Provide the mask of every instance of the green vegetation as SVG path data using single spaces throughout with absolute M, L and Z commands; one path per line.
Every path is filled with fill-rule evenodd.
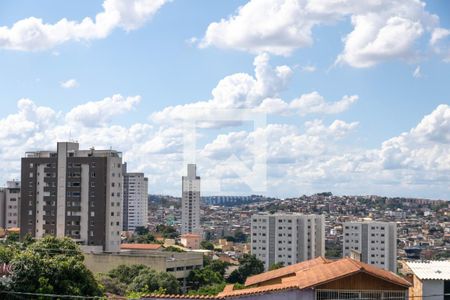
M 240 243 L 244 243 L 247 242 L 248 236 L 242 232 L 240 231 L 236 231 L 234 235 L 235 236 L 226 236 L 225 239 L 230 242 Z
M 0 281 L 0 290 L 6 292 L 37 293 L 57 294 L 62 295 L 95 296 L 101 296 L 102 293 L 92 273 L 87 269 L 83 263 L 84 257 L 80 249 L 71 239 L 67 238 L 60 239 L 53 237 L 47 236 L 38 241 L 30 244 L 23 244 L 10 239 L 0 246 L 0 259 L 2 263 L 8 263 L 12 265 L 13 271 L 12 275 L 6 280 Z M 1 296 L 2 299 L 8 298 Z
M 229 265 L 228 263 L 217 260 L 211 260 L 210 259 L 203 261 L 206 263 L 202 269 L 196 269 L 191 271 L 187 279 L 187 285 L 191 288 L 190 295 L 215 295 L 222 291 L 225 286 L 225 281 L 224 277 L 226 270 Z
M 182 252 L 186 252 L 182 249 L 174 246 L 171 246 L 164 248 L 163 251 L 173 252 L 177 252 L 181 253 Z
M 269 271 L 278 269 L 284 267 L 284 264 L 281 262 L 276 263 L 272 264 L 269 268 Z
M 158 272 L 144 265 L 121 265 L 107 273 L 94 275 L 83 265 L 84 257 L 78 245 L 68 238 L 63 239 L 47 236 L 36 242 L 30 238 L 26 238 L 21 242 L 14 237 L 6 240 L 0 246 L 0 263 L 12 264 L 13 270 L 12 275 L 0 279 L 0 292 L 6 293 L 11 292 L 84 296 L 97 296 L 101 297 L 107 293 L 134 298 L 138 298 L 145 294 L 156 293 L 181 294 L 181 287 L 179 282 L 172 274 L 165 272 Z M 205 258 L 203 268 L 192 270 L 187 279 L 190 295 L 215 295 L 222 291 L 226 284 L 225 277 L 226 270 L 230 264 L 219 260 L 213 260 Z M 240 261 L 240 267 L 232 273 L 228 281 L 235 284 L 236 288 L 240 288 L 247 277 L 263 272 L 263 263 L 250 255 L 245 255 Z M 174 246 L 164 249 L 168 251 L 182 252 L 184 251 Z M 0 299 L 14 299 L 14 295 L 0 294 Z M 149 233 L 144 229 L 139 229 L 139 235 L 145 235 Z M 211 242 L 203 243 L 204 248 L 211 246 Z
M 175 228 L 175 227 L 167 225 L 161 224 L 160 224 L 156 226 L 156 233 L 160 234 L 165 238 L 170 239 L 174 239 L 179 237 L 179 234 Z
M 230 283 L 239 283 L 243 284 L 248 277 L 254 275 L 264 272 L 264 266 L 263 262 L 257 259 L 255 255 L 246 254 L 241 258 L 239 260 L 240 266 L 235 270 L 231 273 L 227 281 Z
M 160 293 L 178 294 L 182 291 L 180 285 L 177 279 L 171 274 L 164 272 L 158 272 L 143 265 L 121 265 L 106 274 L 100 274 L 97 278 L 104 292 L 110 293 L 122 296 L 126 295 L 131 298 L 135 298 L 144 294 L 155 293 Z
M 220 283 L 201 287 L 197 290 L 192 290 L 188 292 L 188 295 L 216 295 L 221 292 L 222 292 L 226 284 L 227 283 L 224 282 Z
M 207 250 L 214 250 L 214 244 L 212 242 L 204 240 L 200 244 L 201 248 Z
M 156 239 L 154 235 L 150 233 L 148 229 L 144 227 L 137 227 L 134 233 L 131 237 L 127 238 L 126 242 L 129 243 L 145 244 L 154 243 L 159 243 Z

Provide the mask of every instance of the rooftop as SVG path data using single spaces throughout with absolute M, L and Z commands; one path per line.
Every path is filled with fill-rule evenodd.
M 317 257 L 317 258 L 281 268 L 256 275 L 247 278 L 246 283 L 245 281 L 245 286 L 249 286 L 265 282 L 273 279 L 287 276 L 291 276 L 295 275 L 295 273 L 304 269 L 307 269 L 320 264 L 324 264 L 329 261 L 322 257 Z
M 158 250 L 162 248 L 162 245 L 160 244 L 121 244 L 121 249 L 124 250 Z
M 219 293 L 218 297 L 231 297 L 256 294 L 279 290 L 294 289 L 304 289 L 313 288 L 358 273 L 364 273 L 399 286 L 400 288 L 407 289 L 411 284 L 405 279 L 391 272 L 354 260 L 348 257 L 334 261 L 327 260 L 321 257 L 315 259 L 291 266 L 289 266 L 247 278 L 246 286 L 253 282 L 255 284 L 277 278 L 281 278 L 281 282 L 257 287 L 251 286 L 245 289 L 234 290 L 232 285 L 227 286 L 223 292 Z M 299 269 L 293 276 L 286 276 L 292 274 L 294 269 Z M 278 276 L 273 272 L 277 270 Z
M 450 261 L 429 261 L 425 262 L 408 262 L 407 265 L 411 270 L 419 279 L 424 280 L 450 280 Z

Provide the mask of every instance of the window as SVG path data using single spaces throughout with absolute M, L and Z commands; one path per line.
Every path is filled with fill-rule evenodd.
M 94 178 L 96 177 L 96 173 L 95 172 L 91 172 L 91 177 Z

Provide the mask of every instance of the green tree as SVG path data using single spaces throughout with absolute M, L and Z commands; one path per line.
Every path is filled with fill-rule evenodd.
M 174 246 L 170 246 L 166 248 L 165 247 L 163 251 L 174 252 L 185 252 L 184 250 Z
M 236 231 L 234 237 L 236 243 L 245 243 L 247 240 L 248 236 L 242 232 L 240 231 Z
M 15 232 L 14 232 L 7 234 L 5 241 L 8 244 L 15 243 L 19 241 L 19 234 Z
M 144 235 L 149 233 L 149 232 L 148 228 L 147 228 L 143 226 L 137 226 L 135 229 L 134 233 L 137 235 Z
M 224 262 L 220 260 L 212 260 L 207 267 L 208 268 L 209 268 L 213 271 L 218 273 L 223 277 L 225 274 L 226 270 L 230 264 L 226 262 Z
M 167 225 L 161 224 L 160 224 L 156 226 L 156 231 L 158 234 L 162 234 L 163 237 L 166 238 L 174 239 L 179 237 L 179 233 L 177 231 L 175 227 Z
M 248 277 L 254 275 L 264 272 L 264 266 L 263 262 L 257 259 L 255 255 L 244 254 L 244 256 L 238 260 L 240 264 L 238 268 L 231 273 L 228 279 L 228 282 L 233 283 L 239 283 L 243 284 Z
M 224 238 L 229 242 L 235 242 L 236 241 L 235 237 L 231 236 L 225 236 Z
M 222 282 L 224 283 L 212 284 L 214 285 L 203 286 L 196 290 L 192 290 L 188 292 L 188 295 L 216 295 L 221 292 L 222 292 L 226 284 L 226 283 Z
M 272 264 L 269 268 L 269 271 L 278 269 L 284 267 L 284 264 L 281 262 L 276 263 Z
M 126 295 L 128 285 L 123 282 L 122 282 L 117 278 L 113 278 L 111 277 L 107 274 L 97 274 L 96 278 L 103 292 L 107 292 L 115 295 L 124 296 Z
M 98 296 L 102 294 L 100 289 L 93 275 L 86 267 L 83 263 L 84 258 L 79 248 L 73 241 L 68 238 L 60 239 L 55 237 L 47 236 L 31 245 L 25 250 L 16 252 L 10 262 L 12 266 L 13 271 L 10 277 L 10 282 L 5 288 L 5 290 L 35 293 L 49 293 L 63 295 Z
M 15 247 L 10 245 L 3 245 L 1 246 L 0 247 L 0 264 L 7 263 L 5 264 L 9 264 L 19 250 Z
M 187 278 L 187 282 L 188 284 L 191 288 L 196 290 L 201 287 L 204 286 L 212 285 L 221 283 L 225 282 L 223 277 L 220 273 L 213 271 L 209 266 L 201 269 L 195 269 L 190 272 Z
M 202 249 L 210 250 L 214 250 L 214 244 L 209 241 L 204 240 L 204 241 L 201 242 L 200 245 Z
M 129 287 L 129 292 L 135 292 L 142 293 L 140 292 L 149 293 L 157 292 L 162 290 L 166 293 L 171 294 L 179 294 L 181 290 L 180 284 L 176 278 L 172 275 L 166 272 L 157 272 L 148 268 L 141 271 L 138 276 L 133 279 Z
M 148 269 L 148 267 L 144 265 L 140 264 L 137 264 L 133 265 L 120 265 L 117 267 L 109 271 L 107 274 L 110 277 L 116 279 L 120 282 L 125 284 L 128 285 L 132 282 L 133 278 L 137 277 L 141 271 Z

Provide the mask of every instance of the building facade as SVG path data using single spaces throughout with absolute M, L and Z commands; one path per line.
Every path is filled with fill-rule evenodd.
M 20 217 L 20 181 L 8 181 L 5 188 L 0 189 L 0 227 L 4 229 L 19 227 Z
M 123 231 L 134 231 L 138 227 L 147 227 L 148 221 L 148 178 L 145 177 L 144 173 L 128 173 L 127 171 L 126 162 L 123 165 Z
M 281 263 L 285 266 L 291 265 L 317 257 L 325 255 L 325 231 L 324 216 L 320 215 L 284 214 L 257 214 L 252 216 L 251 229 L 251 253 L 264 262 L 266 271 L 272 264 Z
M 202 235 L 202 229 L 200 225 L 200 177 L 196 173 L 196 164 L 187 164 L 187 176 L 182 176 L 182 201 L 181 205 L 182 214 L 181 233 L 184 234 L 192 233 Z
M 120 233 L 122 229 L 121 218 L 123 192 L 122 163 L 121 153 L 113 150 L 80 150 L 77 142 L 58 142 L 56 151 L 43 151 L 29 152 L 21 159 L 21 180 L 22 184 L 21 197 L 20 232 L 22 237 L 28 234 L 36 238 L 40 238 L 47 234 L 62 237 L 66 236 L 72 238 L 86 250 L 97 251 L 115 252 L 120 250 Z
M 361 261 L 393 272 L 395 273 L 397 269 L 397 228 L 396 223 L 392 222 L 347 222 L 343 224 L 343 256 L 353 256 L 358 252 Z
M 438 300 L 450 300 L 450 261 L 410 261 L 406 263 L 407 267 L 403 270 L 412 279 L 413 285 L 410 289 L 410 296 L 415 299 Z

